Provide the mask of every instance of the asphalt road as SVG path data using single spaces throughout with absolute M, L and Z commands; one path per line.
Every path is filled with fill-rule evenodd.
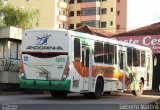
M 138 97 L 131 95 L 133 94 L 119 93 L 113 93 L 110 95 L 103 96 L 99 99 L 85 99 L 83 96 L 83 95 L 72 93 L 73 94 L 69 94 L 66 98 L 54 98 L 49 95 L 51 94 L 29 94 L 9 95 L 0 95 L 0 101 L 1 107 L 0 105 L 0 110 L 130 110 L 153 110 L 157 108 L 157 106 L 153 105 L 151 105 L 151 103 L 156 101 L 156 100 L 160 99 L 160 95 L 145 95 Z

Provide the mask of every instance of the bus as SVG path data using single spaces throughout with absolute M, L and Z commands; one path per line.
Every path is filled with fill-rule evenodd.
M 129 91 L 133 93 L 133 95 L 138 96 L 142 94 L 144 90 L 152 90 L 152 71 L 153 67 L 152 52 L 150 48 L 145 47 L 128 43 L 94 35 L 68 30 L 61 29 L 57 30 L 47 29 L 30 29 L 24 31 L 23 35 L 22 44 L 22 57 L 20 67 L 19 77 L 20 87 L 23 88 L 45 90 L 49 91 L 53 97 L 65 97 L 69 93 L 77 93 L 84 94 L 85 97 L 99 98 L 104 94 L 109 94 L 114 91 Z

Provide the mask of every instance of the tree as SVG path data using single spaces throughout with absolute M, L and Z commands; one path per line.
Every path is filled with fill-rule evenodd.
M 14 26 L 19 27 L 24 29 L 33 27 L 38 21 L 38 15 L 37 11 L 31 10 L 33 11 L 29 10 L 28 10 L 20 8 L 13 7 L 13 6 L 9 4 L 3 5 L 3 2 L 2 4 L 1 0 L 0 1 L 0 5 L 2 5 L 0 9 L 0 12 L 3 17 L 2 21 L 4 25 L 9 26 Z

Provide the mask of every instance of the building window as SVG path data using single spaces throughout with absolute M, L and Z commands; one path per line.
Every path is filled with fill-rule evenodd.
M 117 11 L 117 15 L 119 16 L 120 15 L 120 11 Z
M 17 59 L 17 48 L 18 50 L 17 46 L 18 47 L 16 42 L 11 42 L 11 44 L 10 48 L 11 46 L 10 51 L 10 58 L 13 59 Z
M 36 24 L 36 27 L 40 26 L 39 25 L 38 21 Z
M 36 10 L 36 13 L 39 14 L 39 10 Z
M 70 4 L 74 4 L 74 0 L 70 0 Z
M 3 41 L 0 41 L 0 58 L 4 58 L 4 54 L 5 44 Z
M 76 26 L 76 28 L 78 28 L 83 25 L 81 23 L 77 23 Z
M 11 46 L 10 51 L 10 58 L 13 59 L 20 59 L 21 55 L 21 44 L 19 42 L 11 41 L 11 43 L 10 48 Z
M 69 0 L 64 0 L 64 2 L 69 3 Z
M 101 14 L 107 14 L 107 9 L 106 8 L 102 8 L 101 10 Z
M 117 25 L 117 29 L 120 29 L 120 25 Z
M 98 63 L 103 63 L 103 43 L 97 42 L 95 42 L 94 45 L 94 61 Z
M 108 23 L 104 22 L 101 22 L 101 28 L 106 28 L 107 27 L 106 24 Z
M 96 15 L 97 15 L 101 14 L 99 12 L 100 8 L 83 8 L 82 11 L 82 16 Z
M 70 24 L 69 29 L 74 29 L 74 24 Z
M 77 0 L 77 3 L 81 3 L 83 1 L 81 0 Z
M 108 0 L 100 0 L 103 2 L 104 2 Z
M 78 0 L 80 3 L 80 1 L 83 2 L 90 2 L 101 1 L 99 0 Z
M 74 60 L 76 61 L 80 61 L 81 60 L 80 51 L 80 39 L 76 38 L 74 40 Z
M 110 11 L 113 12 L 113 8 L 112 7 Z
M 18 59 L 21 59 L 21 44 L 22 43 L 18 42 Z
M 77 11 L 77 16 L 81 16 L 81 11 Z
M 110 21 L 110 26 L 114 25 L 113 24 L 113 21 Z
M 95 20 L 91 21 L 82 21 L 82 26 L 88 26 L 86 25 L 99 28 L 99 23 L 101 22 L 97 21 L 93 21 Z
M 74 16 L 74 11 L 70 11 L 69 17 L 70 16 Z
M 120 3 L 120 0 L 117 0 L 118 3 Z

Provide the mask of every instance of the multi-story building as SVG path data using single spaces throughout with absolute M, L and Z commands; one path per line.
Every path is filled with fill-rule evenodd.
M 39 22 L 37 23 L 37 27 L 44 28 L 58 28 L 75 29 L 81 26 L 87 25 L 99 28 L 109 32 L 118 33 L 126 31 L 126 14 L 127 0 L 8 0 L 9 2 L 10 3 L 16 6 L 25 8 L 29 9 L 33 9 L 38 11 L 40 16 L 39 18 Z
M 8 0 L 8 2 L 17 7 L 19 7 L 29 10 L 36 10 L 39 14 L 39 20 L 37 24 L 36 23 L 37 27 L 42 28 L 68 28 L 69 26 L 69 15 L 68 17 L 69 8 L 70 8 L 68 3 L 64 2 L 64 0 Z
M 127 0 L 90 0 L 71 0 L 70 4 L 70 28 L 73 29 L 77 28 L 80 25 L 87 25 L 95 27 L 108 31 L 115 33 L 123 32 L 126 31 L 126 4 Z

